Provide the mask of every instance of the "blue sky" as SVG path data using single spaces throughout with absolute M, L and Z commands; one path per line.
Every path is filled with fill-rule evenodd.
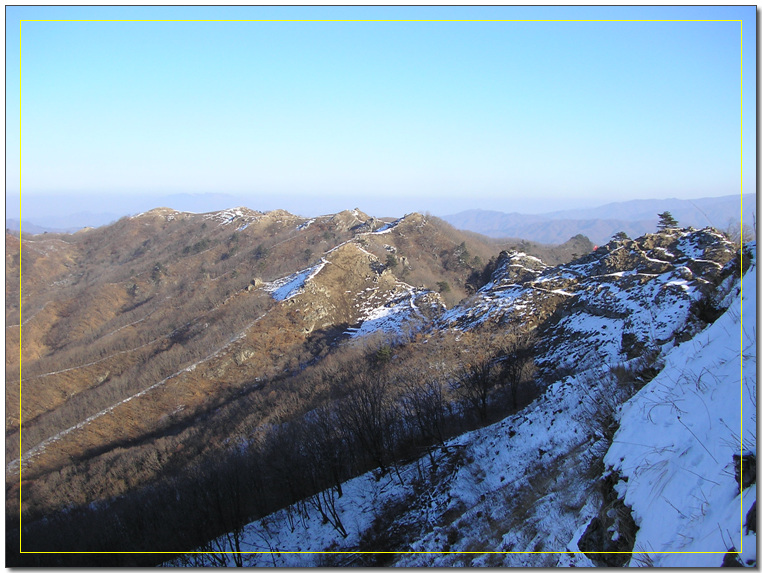
M 7 194 L 19 194 L 19 130 L 21 152 L 20 179 L 22 201 L 39 195 L 160 196 L 175 193 L 226 193 L 242 197 L 250 208 L 283 208 L 305 215 L 358 206 L 383 217 L 415 209 L 445 214 L 469 207 L 536 211 L 638 198 L 693 198 L 755 191 L 756 161 L 755 7 L 725 8 L 576 8 L 234 7 L 222 8 L 78 7 L 7 8 Z M 375 20 L 454 19 L 718 19 L 743 21 L 743 87 L 742 91 L 741 22 L 20 22 L 37 19 L 352 19 Z

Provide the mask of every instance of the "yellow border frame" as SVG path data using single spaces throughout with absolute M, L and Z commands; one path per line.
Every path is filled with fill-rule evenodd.
M 449 23 L 453 22 L 540 23 L 558 23 L 562 22 L 587 23 L 624 22 L 628 23 L 641 22 L 662 23 L 673 22 L 737 22 L 741 24 L 741 230 L 743 238 L 743 20 L 737 19 L 355 19 L 165 19 L 20 19 L 19 24 L 19 199 L 21 204 L 21 22 L 130 22 L 184 22 L 189 23 L 212 22 L 270 22 L 274 23 L 297 22 L 418 22 Z M 21 466 L 19 468 L 19 554 L 174 554 L 183 555 L 206 554 L 479 554 L 563 554 L 569 551 L 371 551 L 232 551 L 213 551 L 209 552 L 189 551 L 178 552 L 172 551 L 92 551 L 68 552 L 40 551 L 21 551 Z M 610 552 L 597 551 L 584 553 L 601 554 L 725 554 L 729 551 L 702 551 L 698 552 L 656 551 Z M 21 458 L 21 331 L 19 327 L 19 461 Z M 19 258 L 19 317 L 21 317 L 21 262 Z M 741 257 L 741 288 L 739 296 L 743 302 L 743 257 Z M 743 436 L 743 394 L 741 404 L 742 438 Z M 743 535 L 741 535 L 741 548 L 734 553 L 740 555 L 743 550 Z M 741 368 L 741 379 L 743 384 L 743 358 Z M 743 332 L 743 311 L 741 317 L 741 332 Z M 19 222 L 21 219 L 21 205 L 19 205 Z M 744 518 L 742 504 L 742 524 Z M 743 470 L 741 465 L 741 480 Z

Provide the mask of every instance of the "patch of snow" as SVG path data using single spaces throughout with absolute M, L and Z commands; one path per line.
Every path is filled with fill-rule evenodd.
M 547 266 L 542 260 L 534 256 L 529 255 L 523 252 L 519 252 L 515 254 L 523 259 L 534 262 L 543 266 L 543 267 Z
M 403 288 L 406 292 L 380 305 L 373 305 L 372 301 L 376 298 L 371 298 L 369 303 L 360 308 L 362 322 L 360 326 L 347 329 L 346 333 L 355 338 L 364 336 L 379 331 L 391 334 L 403 334 L 405 330 L 423 326 L 424 317 L 415 303 L 416 298 L 430 293 L 430 291 L 420 291 L 405 283 L 399 282 L 397 286 Z M 364 290 L 371 292 L 375 290 L 372 286 Z
M 257 220 L 258 217 L 249 214 L 244 211 L 244 208 L 238 207 L 204 215 L 204 219 L 209 220 L 213 220 L 219 222 L 220 226 L 228 225 L 237 220 L 248 223 Z
M 405 220 L 406 216 L 404 216 L 390 223 L 385 224 L 385 225 L 377 230 L 368 234 L 377 235 L 386 234 L 392 232 L 390 231 L 400 223 Z
M 270 292 L 273 298 L 278 301 L 286 300 L 291 298 L 302 292 L 305 283 L 318 274 L 327 263 L 326 259 L 322 259 L 321 262 L 314 266 L 299 272 L 266 284 L 262 287 L 265 291 Z
M 390 233 L 392 229 L 395 226 L 392 224 L 386 224 L 378 230 L 375 231 L 370 233 L 371 234 L 378 235 Z

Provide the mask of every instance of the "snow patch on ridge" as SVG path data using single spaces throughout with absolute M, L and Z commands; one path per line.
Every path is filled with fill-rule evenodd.
M 217 212 L 211 213 L 204 215 L 204 219 L 218 222 L 220 226 L 228 225 L 236 221 L 247 226 L 251 221 L 255 221 L 259 218 L 253 214 L 254 212 L 246 208 L 238 207 L 236 208 L 232 208 Z
M 404 283 L 398 283 L 406 289 L 405 293 L 392 299 L 382 306 L 362 308 L 361 326 L 347 329 L 346 333 L 355 338 L 365 336 L 374 332 L 382 331 L 386 333 L 402 335 L 406 329 L 421 325 L 424 317 L 416 304 L 416 299 L 429 293 L 430 291 L 421 292 L 411 286 Z
M 299 272 L 266 284 L 262 287 L 265 291 L 270 292 L 272 297 L 278 301 L 287 300 L 301 293 L 307 281 L 311 279 L 320 272 L 327 263 L 324 258 L 321 262 L 314 266 Z
M 387 234 L 391 232 L 391 230 L 397 226 L 408 216 L 406 215 L 390 223 L 388 223 L 383 226 L 375 231 L 371 232 L 367 234 L 376 235 Z

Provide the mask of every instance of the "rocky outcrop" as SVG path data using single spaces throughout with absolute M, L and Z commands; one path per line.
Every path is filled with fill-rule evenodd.
M 538 278 L 548 266 L 538 258 L 521 252 L 514 251 L 508 252 L 504 251 L 499 254 L 496 271 L 493 273 L 492 284 L 495 286 L 506 286 L 512 284 L 521 284 Z
M 615 473 L 611 473 L 600 481 L 600 487 L 603 500 L 599 513 L 591 521 L 577 544 L 580 550 L 586 554 L 591 561 L 600 567 L 621 567 L 626 565 L 631 558 L 637 527 L 633 519 L 631 509 L 620 500 L 614 488 L 620 477 Z
M 695 319 L 700 305 L 729 273 L 735 257 L 735 246 L 718 232 L 711 229 L 671 229 L 632 240 L 612 241 L 592 253 L 565 265 L 547 267 L 539 259 L 515 252 L 505 254 L 490 282 L 462 307 L 446 313 L 442 319 L 447 325 L 468 329 L 488 321 L 521 323 L 525 328 L 540 328 L 546 368 L 571 368 L 580 359 L 597 355 L 601 363 L 610 363 L 638 356 L 649 348 L 654 348 L 689 337 L 700 325 Z
M 358 209 L 340 211 L 329 219 L 330 224 L 338 231 L 342 232 L 351 231 L 357 233 L 374 231 L 381 227 L 386 223 L 376 218 L 368 215 Z

